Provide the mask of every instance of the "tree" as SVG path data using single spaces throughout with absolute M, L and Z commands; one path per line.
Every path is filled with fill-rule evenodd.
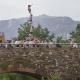
M 54 36 L 55 37 L 53 32 L 50 36 L 49 34 L 49 39 L 47 40 L 53 41 Z
M 59 74 L 56 73 L 51 75 L 46 79 L 49 80 L 60 80 L 60 78 Z
M 35 28 L 34 28 L 33 32 L 33 36 L 34 36 L 42 40 L 48 39 L 46 38 L 49 37 L 49 32 L 47 28 L 42 28 L 40 24 L 37 24 L 39 25 Z
M 76 30 L 71 32 L 70 35 L 71 33 L 71 38 L 72 38 L 76 41 L 74 42 L 80 43 L 80 24 L 77 24 Z
M 17 39 L 17 37 L 14 37 L 12 39 L 14 43 Z
M 41 40 L 52 40 L 54 38 L 54 34 L 49 34 L 49 30 L 46 28 L 42 28 L 42 27 L 39 23 L 37 27 L 34 27 L 33 25 L 33 30 L 32 35 L 37 38 Z M 26 23 L 22 24 L 24 25 L 19 25 L 21 26 L 18 30 L 18 37 L 20 40 L 24 40 L 26 36 L 27 38 L 29 33 L 30 27 L 30 26 L 28 22 Z
M 62 41 L 62 35 L 61 37 L 57 37 L 57 43 L 61 43 Z
M 24 23 L 23 25 L 19 25 L 22 27 L 18 28 L 18 37 L 20 40 L 24 40 L 26 36 L 27 37 L 28 36 L 30 28 L 30 26 L 28 22 Z

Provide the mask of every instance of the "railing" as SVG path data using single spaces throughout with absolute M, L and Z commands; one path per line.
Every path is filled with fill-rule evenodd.
M 65 47 L 65 48 L 70 47 L 72 47 L 70 43 L 42 43 L 30 44 L 22 44 L 24 43 L 19 44 L 9 43 L 0 43 L 0 48 L 35 48 L 39 47 L 44 48 L 56 48 L 56 47 L 60 48 Z M 80 48 L 80 43 L 77 43 L 76 46 L 73 47 Z

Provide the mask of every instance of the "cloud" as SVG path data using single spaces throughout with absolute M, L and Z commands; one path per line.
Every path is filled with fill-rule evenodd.
M 79 11 L 80 5 L 80 0 L 0 0 L 0 19 L 7 19 L 13 17 L 27 16 L 27 7 L 26 9 L 28 3 L 32 4 L 32 10 L 34 15 L 38 15 L 45 14 L 53 16 L 68 16 L 73 18 L 74 19 L 80 20 L 80 9 Z

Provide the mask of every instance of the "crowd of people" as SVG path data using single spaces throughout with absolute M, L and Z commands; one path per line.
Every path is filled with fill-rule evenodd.
M 59 43 L 57 43 L 50 41 L 49 42 L 45 40 L 46 41 L 41 41 L 37 39 L 30 39 L 32 40 L 26 39 L 28 40 L 16 40 L 15 42 L 11 41 L 7 41 L 6 43 L 0 43 L 0 48 L 6 48 L 10 47 L 17 48 L 21 47 L 22 48 L 34 48 L 41 47 L 50 48 L 54 48 L 58 47 L 59 48 L 64 47 L 62 46 L 66 44 L 64 43 L 65 44 Z M 67 44 L 68 47 L 74 48 L 78 48 L 79 46 L 73 39 L 69 39 L 69 42 Z

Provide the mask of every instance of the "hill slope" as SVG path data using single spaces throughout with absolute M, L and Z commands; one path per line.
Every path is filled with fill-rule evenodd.
M 74 30 L 75 30 L 76 26 L 79 22 L 80 21 L 75 21 L 68 17 L 56 17 L 44 15 L 40 15 L 42 16 L 37 16 L 33 17 L 33 25 L 38 26 L 36 25 L 40 24 L 44 27 L 47 27 L 49 30 L 50 31 L 54 33 L 55 33 L 56 36 L 61 36 L 66 37 L 67 35 L 68 34 Z M 12 37 L 16 36 L 17 32 L 17 30 L 20 26 L 20 24 L 22 24 L 27 21 L 27 18 L 18 18 L 20 19 L 15 19 L 5 20 L 1 20 L 0 23 L 0 32 L 4 32 L 6 36 L 7 39 L 11 39 Z

